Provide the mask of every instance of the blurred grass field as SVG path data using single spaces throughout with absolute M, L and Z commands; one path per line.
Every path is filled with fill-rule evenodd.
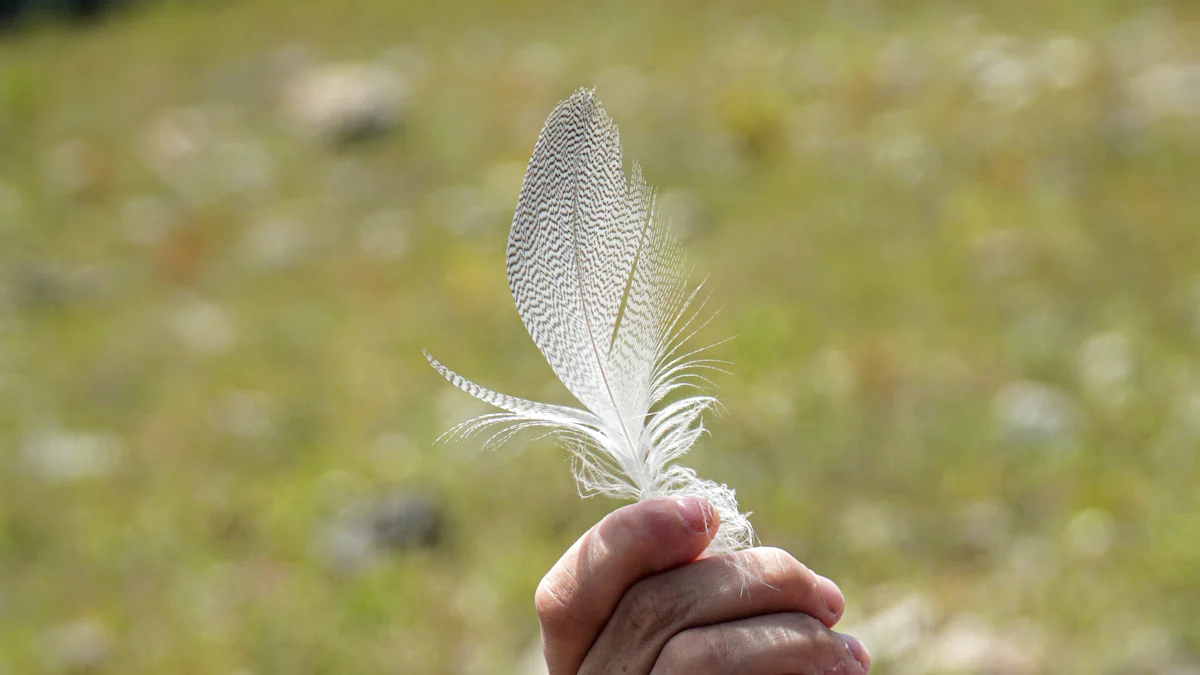
M 524 331 L 507 292 L 503 248 L 523 170 L 541 123 L 557 100 L 593 84 L 622 131 L 627 160 L 640 160 L 722 309 L 705 337 L 738 336 L 719 351 L 735 365 L 717 382 L 726 408 L 692 456 L 699 473 L 735 486 L 764 543 L 782 547 L 841 584 L 850 602 L 846 625 L 873 650 L 876 673 L 1200 673 L 1200 7 L 1191 2 L 983 2 L 657 3 L 320 3 L 250 0 L 236 3 L 143 3 L 87 28 L 35 24 L 0 41 L 0 673 L 524 673 L 538 637 L 530 598 L 541 575 L 582 531 L 617 504 L 577 498 L 564 451 L 526 438 L 484 454 L 475 443 L 433 444 L 440 432 L 480 409 L 425 365 L 420 347 L 479 382 L 518 395 L 566 402 L 566 395 Z M 308 69 L 335 62 L 361 62 L 393 78 L 397 127 L 368 141 L 337 145 L 299 130 L 285 92 Z M 436 548 L 381 551 L 335 532 L 346 510 L 394 494 L 430 495 L 444 512 L 444 537 Z

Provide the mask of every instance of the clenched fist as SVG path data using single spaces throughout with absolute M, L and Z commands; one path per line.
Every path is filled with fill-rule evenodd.
M 610 514 L 578 540 L 542 580 L 535 597 L 546 661 L 551 675 L 661 675 L 665 674 L 814 675 L 830 673 L 865 675 L 871 662 L 866 649 L 852 637 L 832 631 L 844 608 L 844 598 L 834 583 L 814 573 L 786 552 L 770 548 L 756 548 L 732 554 L 745 576 L 724 557 L 701 558 L 720 522 L 708 502 L 698 498 L 660 498 L 629 505 Z

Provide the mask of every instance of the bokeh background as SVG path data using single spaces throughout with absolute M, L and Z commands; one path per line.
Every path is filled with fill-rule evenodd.
M 504 242 L 525 163 L 545 115 L 578 86 L 594 86 L 622 130 L 626 154 L 641 161 L 722 310 L 705 333 L 735 365 L 718 382 L 726 409 L 690 459 L 702 474 L 735 485 L 765 544 L 783 547 L 842 585 L 850 605 L 845 625 L 873 650 L 877 674 L 1200 673 L 1200 8 L 1193 2 L 1074 1 L 509 3 L 260 0 L 126 3 L 85 22 L 35 0 L 5 4 L 0 54 L 0 673 L 397 673 L 536 674 L 535 584 L 567 545 L 616 503 L 577 498 L 563 451 L 524 437 L 495 452 L 434 441 L 443 430 L 482 409 L 426 366 L 421 346 L 480 383 L 532 398 L 568 401 L 515 315 L 504 273 Z

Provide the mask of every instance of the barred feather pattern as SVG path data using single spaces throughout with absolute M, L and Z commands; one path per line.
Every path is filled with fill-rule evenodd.
M 733 488 L 700 478 L 693 470 L 676 463 L 705 432 L 702 416 L 718 404 L 706 390 L 705 369 L 720 369 L 718 360 L 702 357 L 707 347 L 689 350 L 684 346 L 703 323 L 699 287 L 690 289 L 683 251 L 656 204 L 655 195 L 636 163 L 626 181 L 618 131 L 591 90 L 582 89 L 555 107 L 541 131 L 527 169 L 511 227 L 507 251 L 507 275 L 517 310 L 534 343 L 582 408 L 539 403 L 502 394 L 466 380 L 424 352 L 431 365 L 457 388 L 502 410 L 462 423 L 446 434 L 459 438 L 490 430 L 489 444 L 501 444 L 523 429 L 538 428 L 559 438 L 573 455 L 576 480 L 582 496 L 601 495 L 636 500 L 662 496 L 703 496 L 717 509 L 722 521 L 708 551 L 716 555 L 749 547 L 755 538 L 747 514 L 740 513 Z

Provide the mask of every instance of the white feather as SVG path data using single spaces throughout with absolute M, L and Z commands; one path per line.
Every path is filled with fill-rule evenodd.
M 733 488 L 700 478 L 693 470 L 676 463 L 704 432 L 702 415 L 717 403 L 697 385 L 708 381 L 697 371 L 714 367 L 715 360 L 697 357 L 706 348 L 685 352 L 682 345 L 695 333 L 697 288 L 689 291 L 682 249 L 655 205 L 655 195 L 635 163 L 628 183 L 624 174 L 618 131 L 591 90 L 581 90 L 556 106 L 543 127 L 528 165 L 509 236 L 506 268 L 514 301 L 527 330 L 561 381 L 582 405 L 583 409 L 535 402 L 498 393 L 464 379 L 425 353 L 432 366 L 458 388 L 502 410 L 461 424 L 447 433 L 463 437 L 488 429 L 496 431 L 488 443 L 502 443 L 521 430 L 538 426 L 561 438 L 575 457 L 575 474 L 582 496 L 598 494 L 636 500 L 662 496 L 703 496 L 717 509 L 722 522 L 709 549 L 712 553 L 732 552 L 753 544 L 754 533 L 747 516 L 739 511 Z

